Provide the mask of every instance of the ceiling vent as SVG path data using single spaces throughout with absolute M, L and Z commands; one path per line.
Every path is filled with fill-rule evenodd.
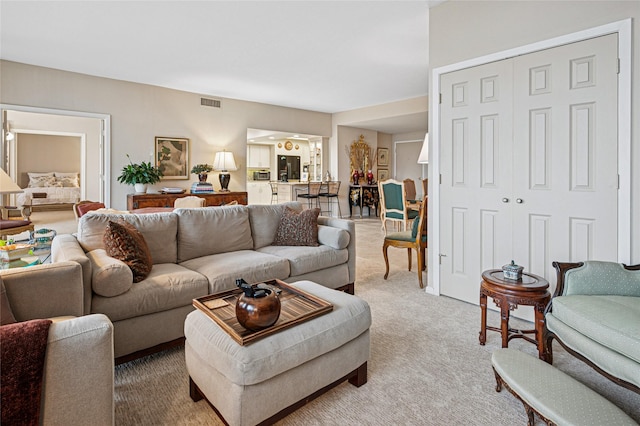
M 201 98 L 201 105 L 204 106 L 219 108 L 221 108 L 221 101 L 219 100 L 203 98 Z

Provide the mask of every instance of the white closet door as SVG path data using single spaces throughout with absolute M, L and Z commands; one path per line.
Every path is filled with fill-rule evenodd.
M 601 37 L 448 74 L 442 76 L 441 131 L 441 163 L 443 171 L 441 185 L 441 294 L 477 304 L 482 270 L 500 267 L 513 259 L 528 271 L 545 277 L 555 284 L 551 262 L 593 259 L 616 260 L 617 253 L 617 35 Z M 529 311 L 518 316 L 530 317 Z
M 514 160 L 518 165 L 514 178 L 514 198 L 522 203 L 514 205 L 513 256 L 525 269 L 544 277 L 555 286 L 555 272 L 552 266 L 553 261 L 581 261 L 591 259 L 617 261 L 617 199 L 618 193 L 617 154 L 617 36 L 614 34 L 514 58 L 514 136 Z
M 441 252 L 444 256 L 441 262 L 441 294 L 477 304 L 482 270 L 493 268 L 511 255 L 510 247 L 503 242 L 511 240 L 511 204 L 499 201 L 504 197 L 510 197 L 512 190 L 512 64 L 509 59 L 443 75 L 441 82 L 442 91 L 441 162 Z

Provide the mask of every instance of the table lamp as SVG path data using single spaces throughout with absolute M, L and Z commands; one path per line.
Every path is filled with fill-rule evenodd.
M 216 171 L 220 171 L 219 178 L 220 183 L 221 187 L 221 192 L 229 192 L 228 187 L 230 180 L 230 175 L 227 171 L 234 171 L 238 169 L 235 162 L 234 157 L 232 152 L 223 151 L 216 153 L 213 165 L 213 169 Z
M 9 194 L 13 194 L 20 193 L 24 192 L 11 178 L 4 170 L 0 168 L 0 194 L 1 198 L 0 201 L 0 205 L 1 211 L 0 218 L 5 219 L 5 213 L 6 209 L 5 196 Z
M 429 160 L 429 156 L 428 137 L 428 132 L 425 136 L 425 137 L 421 151 L 419 155 L 417 163 L 422 164 L 428 164 Z

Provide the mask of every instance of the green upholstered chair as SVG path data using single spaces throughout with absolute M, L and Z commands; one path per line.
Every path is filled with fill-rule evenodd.
M 386 221 L 398 222 L 402 224 L 402 230 L 406 232 L 409 222 L 418 216 L 418 211 L 407 207 L 407 203 L 405 190 L 403 182 L 397 181 L 392 179 L 388 179 L 379 183 L 379 191 L 381 202 L 381 213 L 382 227 L 387 234 Z
M 384 279 L 387 279 L 389 272 L 389 264 L 387 251 L 388 247 L 406 248 L 408 256 L 408 270 L 411 271 L 412 255 L 412 249 L 416 249 L 418 261 L 418 279 L 420 288 L 423 288 L 422 271 L 426 269 L 426 258 L 425 254 L 427 245 L 427 196 L 423 200 L 420 204 L 418 217 L 414 222 L 411 230 L 406 231 L 389 233 L 385 237 L 383 245 L 383 253 L 386 269 Z

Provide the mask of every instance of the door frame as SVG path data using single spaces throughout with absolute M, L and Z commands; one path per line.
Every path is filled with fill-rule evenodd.
M 629 18 L 600 26 L 475 58 L 433 69 L 431 74 L 430 103 L 430 122 L 429 141 L 430 145 L 429 178 L 429 194 L 430 202 L 428 207 L 429 264 L 439 266 L 428 270 L 426 292 L 435 295 L 440 294 L 440 199 L 440 185 L 434 182 L 440 182 L 440 104 L 439 100 L 441 75 L 459 70 L 531 53 L 610 34 L 618 33 L 618 53 L 619 63 L 618 86 L 618 173 L 619 177 L 618 194 L 618 261 L 622 263 L 630 263 L 631 259 L 631 101 L 632 57 L 632 20 Z
M 110 131 L 111 127 L 110 124 L 111 116 L 108 114 L 95 113 L 47 108 L 35 107 L 0 103 L 0 112 L 8 110 L 33 113 L 57 115 L 97 119 L 101 121 L 100 162 L 101 166 L 100 175 L 100 200 L 110 207 L 110 158 L 111 154 Z M 0 161 L 4 166 L 4 161 L 7 157 L 6 144 L 2 143 L 3 151 Z M 86 168 L 86 159 L 83 155 L 81 158 L 81 166 L 84 171 Z M 34 133 L 37 131 L 25 130 L 21 130 L 26 133 Z M 4 121 L 5 114 L 3 112 L 2 119 Z M 5 122 L 1 128 L 5 128 Z M 86 149 L 85 145 L 82 146 Z

